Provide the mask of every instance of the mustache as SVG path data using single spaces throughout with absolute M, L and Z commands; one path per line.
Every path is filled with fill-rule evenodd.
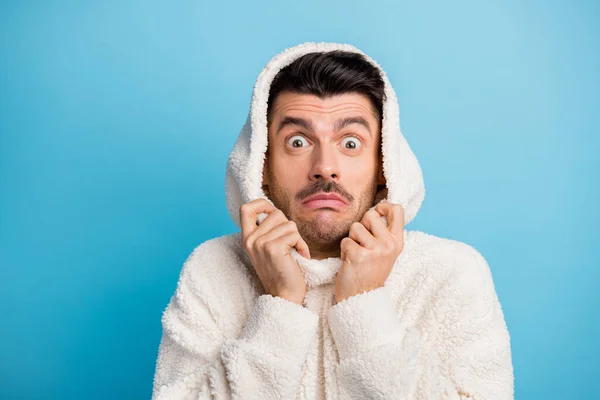
M 334 181 L 325 181 L 319 180 L 314 184 L 303 189 L 296 195 L 297 200 L 301 201 L 306 198 L 315 194 L 323 192 L 326 193 L 336 193 L 348 201 L 348 203 L 352 202 L 355 198 L 342 187 Z

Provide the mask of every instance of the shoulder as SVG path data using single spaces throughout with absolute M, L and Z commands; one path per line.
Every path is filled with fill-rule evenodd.
M 414 259 L 421 259 L 420 267 L 426 270 L 427 276 L 435 276 L 436 285 L 426 295 L 418 323 L 429 336 L 429 342 L 436 347 L 442 362 L 451 367 L 456 367 L 454 373 L 466 379 L 478 368 L 493 368 L 489 374 L 480 378 L 489 378 L 499 385 L 501 379 L 506 386 L 513 384 L 506 379 L 512 379 L 512 371 L 510 347 L 510 334 L 504 317 L 504 313 L 495 289 L 490 266 L 480 251 L 470 244 L 421 232 L 415 231 L 409 235 Z
M 470 244 L 456 240 L 437 236 L 420 231 L 408 231 L 406 237 L 406 246 L 411 254 L 412 258 L 421 260 L 425 263 L 435 263 L 440 268 L 447 272 L 455 274 L 488 274 L 490 270 L 486 260 L 480 252 Z
M 185 261 L 184 266 L 184 270 L 190 270 L 190 272 L 196 272 L 201 271 L 207 268 L 206 266 L 228 263 L 236 263 L 244 260 L 239 259 L 243 257 L 240 239 L 240 232 L 230 234 L 217 237 L 204 241 L 195 247 Z
M 204 281 L 209 280 L 213 284 L 223 281 L 229 285 L 233 285 L 241 279 L 245 278 L 247 279 L 251 278 L 251 264 L 249 259 L 242 247 L 240 232 L 233 233 L 210 239 L 196 246 L 186 259 L 182 269 L 180 278 L 200 279 Z
M 490 268 L 482 253 L 470 244 L 456 240 L 441 237 L 419 231 L 407 231 L 405 238 L 405 247 L 406 253 L 404 262 L 412 272 L 430 277 L 430 279 L 437 282 L 440 289 L 444 286 L 453 286 L 469 292 L 477 292 L 493 290 L 494 286 Z
M 201 301 L 207 305 L 227 309 L 231 307 L 238 308 L 246 308 L 248 304 L 255 300 L 259 287 L 251 264 L 241 245 L 240 232 L 235 233 L 210 239 L 196 246 L 184 262 L 179 278 L 175 295 L 184 298 L 193 298 Z
M 398 293 L 399 304 L 416 308 L 421 318 L 430 318 L 424 310 L 433 310 L 432 320 L 423 324 L 440 324 L 447 327 L 458 326 L 459 321 L 492 321 L 500 329 L 506 331 L 502 308 L 494 284 L 490 267 L 481 252 L 468 243 L 433 235 L 418 231 L 411 231 L 406 236 L 405 248 L 407 252 L 394 279 L 395 289 Z

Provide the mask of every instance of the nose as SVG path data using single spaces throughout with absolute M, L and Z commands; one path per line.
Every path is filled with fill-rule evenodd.
M 331 180 L 339 181 L 340 177 L 339 163 L 334 149 L 329 148 L 329 146 L 317 146 L 317 148 L 313 153 L 313 161 L 310 176 L 311 181 L 315 181 L 321 179 L 328 181 Z

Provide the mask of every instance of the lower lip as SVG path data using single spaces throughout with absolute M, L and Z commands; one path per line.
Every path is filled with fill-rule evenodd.
M 332 199 L 318 199 L 316 200 L 312 200 L 307 202 L 303 204 L 306 208 L 310 209 L 327 208 L 333 208 L 337 209 L 345 207 L 347 205 L 343 201 Z

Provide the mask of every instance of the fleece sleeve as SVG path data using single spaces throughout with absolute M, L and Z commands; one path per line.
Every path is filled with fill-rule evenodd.
M 331 307 L 328 314 L 330 329 L 338 350 L 339 362 L 336 372 L 340 389 L 340 397 L 346 399 L 408 399 L 416 386 L 419 336 L 417 331 L 403 326 L 393 306 L 388 288 L 385 286 L 350 297 Z
M 468 264 L 456 277 L 455 281 L 446 288 L 447 300 L 442 302 L 451 308 L 436 311 L 445 322 L 435 328 L 441 330 L 435 345 L 443 355 L 443 367 L 438 371 L 448 376 L 433 377 L 439 384 L 423 389 L 435 398 L 450 400 L 506 400 L 513 399 L 513 373 L 508 333 L 495 291 L 489 269 L 482 256 L 469 246 L 470 250 L 460 257 L 460 261 Z M 415 392 L 419 371 L 433 366 L 416 365 L 421 360 L 420 345 L 421 336 L 414 327 L 404 327 L 393 305 L 388 288 L 384 286 L 375 290 L 353 296 L 331 307 L 328 315 L 330 326 L 340 358 L 337 373 L 343 395 L 349 399 L 412 399 Z
M 483 256 L 471 246 L 464 244 L 461 260 L 463 267 L 446 294 L 450 308 L 448 322 L 444 326 L 439 345 L 443 354 L 447 355 L 445 362 L 449 374 L 448 378 L 453 384 L 452 390 L 447 389 L 444 399 L 459 400 L 514 400 L 514 377 L 509 333 L 495 288 L 489 266 Z
M 318 316 L 306 308 L 281 298 L 263 294 L 257 298 L 242 329 L 232 336 L 231 320 L 216 317 L 222 314 L 219 303 L 212 300 L 210 285 L 200 285 L 196 276 L 190 275 L 192 268 L 196 274 L 199 265 L 193 265 L 191 260 L 185 265 L 176 291 L 162 317 L 163 332 L 159 347 L 153 386 L 152 400 L 171 399 L 281 399 L 294 398 L 301 379 L 302 368 L 312 341 L 316 334 Z

